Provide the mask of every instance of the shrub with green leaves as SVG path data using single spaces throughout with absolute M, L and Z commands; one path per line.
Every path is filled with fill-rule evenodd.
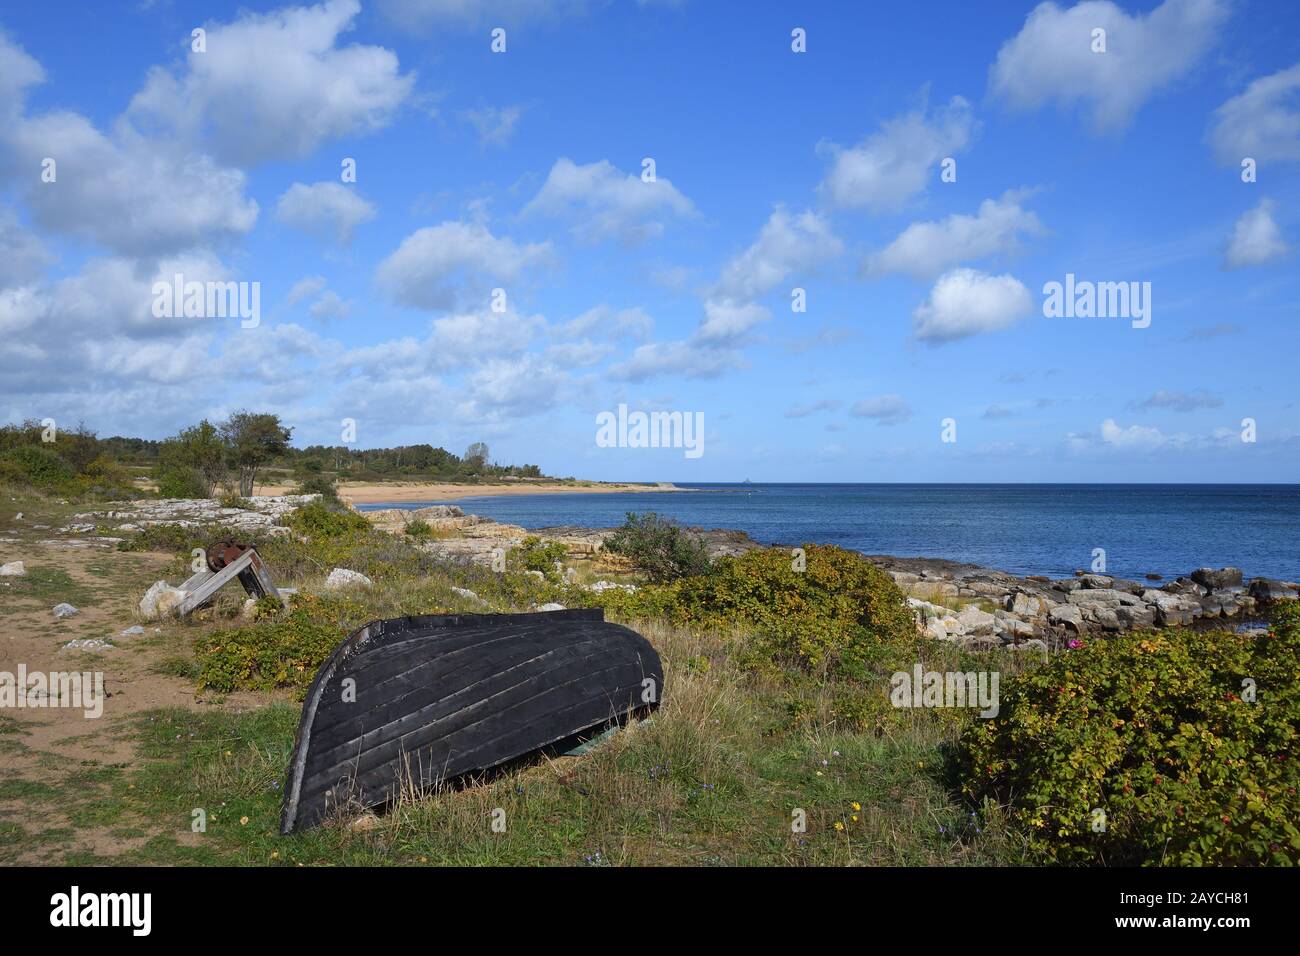
M 372 528 L 368 521 L 355 511 L 337 505 L 332 506 L 322 501 L 316 500 L 296 509 L 286 517 L 285 522 L 290 528 L 313 539 L 322 538 L 329 539 L 340 538 L 368 531 Z
M 602 605 L 628 618 L 664 616 L 676 625 L 702 629 L 741 630 L 746 638 L 741 658 L 752 666 L 766 662 L 776 666 L 828 672 L 845 677 L 863 677 L 887 666 L 911 666 L 917 639 L 916 622 L 904 595 L 891 578 L 860 554 L 833 546 L 805 545 L 803 570 L 798 570 L 789 550 L 777 548 L 754 549 L 739 557 L 719 559 L 709 574 L 685 578 L 664 587 L 644 587 L 633 593 L 613 589 L 600 596 Z
M 329 476 L 321 474 L 306 474 L 299 482 L 292 493 L 297 494 L 319 494 L 326 502 L 336 503 L 340 501 L 335 480 Z
M 242 689 L 266 690 L 283 687 L 305 689 L 314 677 L 320 665 L 353 628 L 353 622 L 364 615 L 363 607 L 349 598 L 300 595 L 288 613 L 236 629 L 217 631 L 198 641 L 196 647 L 199 669 L 198 688 L 226 692 Z
M 172 462 L 163 462 L 155 469 L 153 475 L 157 488 L 158 495 L 162 498 L 194 499 L 207 497 L 201 475 L 195 468 Z
M 560 577 L 556 562 L 562 562 L 568 552 L 563 544 L 558 542 L 544 542 L 537 536 L 526 536 L 510 554 L 510 563 L 522 569 L 540 572 L 548 581 L 556 581 Z
M 628 512 L 624 524 L 602 543 L 607 551 L 627 558 L 635 569 L 655 583 L 664 583 L 687 576 L 702 574 L 710 569 L 710 561 L 707 548 L 701 540 L 669 519 L 660 517 L 654 512 L 639 514 Z
M 967 795 L 1008 804 L 1013 819 L 1025 830 L 1032 851 L 1052 862 L 1167 865 L 1300 864 L 1300 607 L 1280 608 L 1267 635 L 1181 630 L 1131 633 L 1094 641 L 1056 657 L 1045 666 L 1003 682 L 999 717 L 976 722 L 961 739 L 960 766 Z
M 14 483 L 28 486 L 41 491 L 54 492 L 67 491 L 70 487 L 75 473 L 73 467 L 54 451 L 40 445 L 26 445 L 7 449 L 0 453 L 0 478 Z
M 417 540 L 425 540 L 432 536 L 433 529 L 423 518 L 417 518 L 405 524 L 403 531 L 407 536 Z

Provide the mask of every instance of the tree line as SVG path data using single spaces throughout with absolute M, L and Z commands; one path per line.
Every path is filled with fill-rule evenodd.
M 491 462 L 488 445 L 475 441 L 461 457 L 441 447 L 425 443 L 387 448 L 358 449 L 349 445 L 292 447 L 292 430 L 277 415 L 239 410 L 219 422 L 204 420 L 163 441 L 119 436 L 100 438 L 83 424 L 70 429 L 58 429 L 52 422 L 32 420 L 0 427 L 0 479 L 46 487 L 91 477 L 103 484 L 130 484 L 122 465 L 148 468 L 163 497 L 211 497 L 224 489 L 245 496 L 252 494 L 257 478 L 269 468 L 289 469 L 300 484 L 320 491 L 341 479 L 427 478 L 433 480 L 470 480 L 507 477 L 544 477 L 538 465 L 503 465 Z

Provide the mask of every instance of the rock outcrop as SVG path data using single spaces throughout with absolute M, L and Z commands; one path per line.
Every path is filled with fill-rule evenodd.
M 131 532 L 155 525 L 179 525 L 185 527 L 219 524 L 235 531 L 261 531 L 271 534 L 289 534 L 289 529 L 278 524 L 290 512 L 316 499 L 320 495 L 284 495 L 245 498 L 241 500 L 242 507 L 225 507 L 217 499 L 166 499 L 117 502 L 109 509 L 77 513 L 69 524 L 59 530 L 66 534 L 94 533 L 99 527 L 109 527 L 118 532 Z
M 1244 586 L 1240 568 L 1201 569 L 1156 588 L 1148 583 L 1160 577 L 1146 574 L 1147 584 L 1096 573 L 1077 573 L 1074 578 L 1018 577 L 988 568 L 936 559 L 904 559 L 887 556 L 873 556 L 868 559 L 886 571 L 909 597 L 921 631 L 931 637 L 972 646 L 988 646 L 990 637 L 1003 644 L 1022 645 L 1029 641 L 1058 644 L 1086 636 L 1161 626 L 1185 626 L 1256 614 L 1268 602 L 1300 599 L 1300 587 L 1293 583 L 1259 578 Z

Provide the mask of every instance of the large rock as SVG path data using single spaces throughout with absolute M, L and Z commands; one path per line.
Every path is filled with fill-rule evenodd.
M 1162 591 L 1146 591 L 1144 595 L 1152 595 L 1154 599 L 1150 602 L 1154 607 L 1156 622 L 1165 626 L 1173 626 L 1189 624 L 1201 613 L 1199 598 L 1178 594 L 1172 594 Z
M 1068 603 L 1085 606 L 1106 606 L 1115 607 L 1123 605 L 1136 605 L 1141 603 L 1141 599 L 1130 593 L 1109 588 L 1090 588 L 1070 592 L 1067 597 Z
M 1163 586 L 1161 590 L 1175 594 L 1190 595 L 1196 597 L 1204 596 L 1207 592 L 1206 588 L 1186 577 L 1181 577 Z
M 1084 611 L 1084 615 L 1087 620 L 1108 631 L 1120 631 L 1122 624 L 1117 612 L 1122 609 L 1102 605 L 1086 605 Z
M 1078 633 L 1084 633 L 1083 612 L 1079 606 L 1072 604 L 1056 604 L 1049 609 L 1049 620 L 1053 623 Z
M 1190 578 L 1195 582 L 1210 591 L 1240 586 L 1243 581 L 1242 571 L 1237 568 L 1227 567 L 1222 569 L 1200 568 L 1192 572 Z
M 1297 599 L 1297 591 L 1285 582 L 1272 579 L 1257 578 L 1251 581 L 1248 591 L 1249 595 L 1259 601 L 1265 601 L 1292 600 Z
M 324 582 L 325 590 L 338 590 L 357 586 L 370 587 L 373 582 L 363 574 L 345 568 L 334 568 Z
M 956 615 L 956 619 L 962 626 L 964 633 L 970 635 L 985 635 L 994 633 L 997 620 L 993 614 L 981 610 L 972 605 L 964 608 Z
M 1112 587 L 1114 579 L 1108 576 L 1099 574 L 1084 574 L 1078 577 L 1079 584 L 1084 588 L 1093 589 L 1107 589 Z
M 170 586 L 165 580 L 159 580 L 148 589 L 139 604 L 139 611 L 142 617 L 148 620 L 157 619 L 168 615 L 175 611 L 187 596 L 187 592 L 181 589 Z
M 0 565 L 0 576 L 22 576 L 26 574 L 24 562 L 20 560 L 10 562 Z
M 1038 597 L 1022 592 L 1016 592 L 1009 598 L 1008 610 L 1018 618 L 1030 618 L 1040 616 L 1043 612 L 1043 601 Z
M 72 605 L 67 603 L 59 603 L 53 609 L 53 613 L 56 619 L 64 619 L 75 615 L 79 613 L 79 609 Z
M 1155 610 L 1149 607 L 1141 606 L 1124 606 L 1116 609 L 1115 613 L 1120 623 L 1127 628 L 1150 628 L 1155 622 Z

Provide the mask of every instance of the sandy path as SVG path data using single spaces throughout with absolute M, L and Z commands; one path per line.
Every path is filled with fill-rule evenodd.
M 177 622 L 148 623 L 142 635 L 122 635 L 122 630 L 137 623 L 136 604 L 147 585 L 166 574 L 172 559 L 160 553 L 121 553 L 109 545 L 70 539 L 36 539 L 30 528 L 12 523 L 5 529 L 27 533 L 20 539 L 5 537 L 4 558 L 22 557 L 32 578 L 0 578 L 0 670 L 16 676 L 20 665 L 28 672 L 100 672 L 106 694 L 100 718 L 88 717 L 84 709 L 70 707 L 0 708 L 5 724 L 0 727 L 0 777 L 14 792 L 0 794 L 0 822 L 18 823 L 27 833 L 21 846 L 9 848 L 9 862 L 48 863 L 72 852 L 88 852 L 105 859 L 140 845 L 162 829 L 183 840 L 189 832 L 154 820 L 133 820 L 146 834 L 129 840 L 114 831 L 121 823 L 106 827 L 72 820 L 80 805 L 97 798 L 95 788 L 67 781 L 105 768 L 129 766 L 137 761 L 130 723 L 143 712 L 163 707 L 245 709 L 265 704 L 271 696 L 246 693 L 197 700 L 191 681 L 157 672 L 158 661 L 187 649 L 198 630 Z M 63 651 L 63 645 L 74 638 L 104 638 L 116 646 L 104 652 Z M 23 794 L 21 787 L 59 787 L 59 800 L 37 800 Z M 50 608 L 62 599 L 76 605 L 80 613 L 64 620 L 55 620 Z M 30 581 L 58 574 L 60 582 L 31 594 Z M 62 833 L 56 840 L 42 837 L 47 831 Z

